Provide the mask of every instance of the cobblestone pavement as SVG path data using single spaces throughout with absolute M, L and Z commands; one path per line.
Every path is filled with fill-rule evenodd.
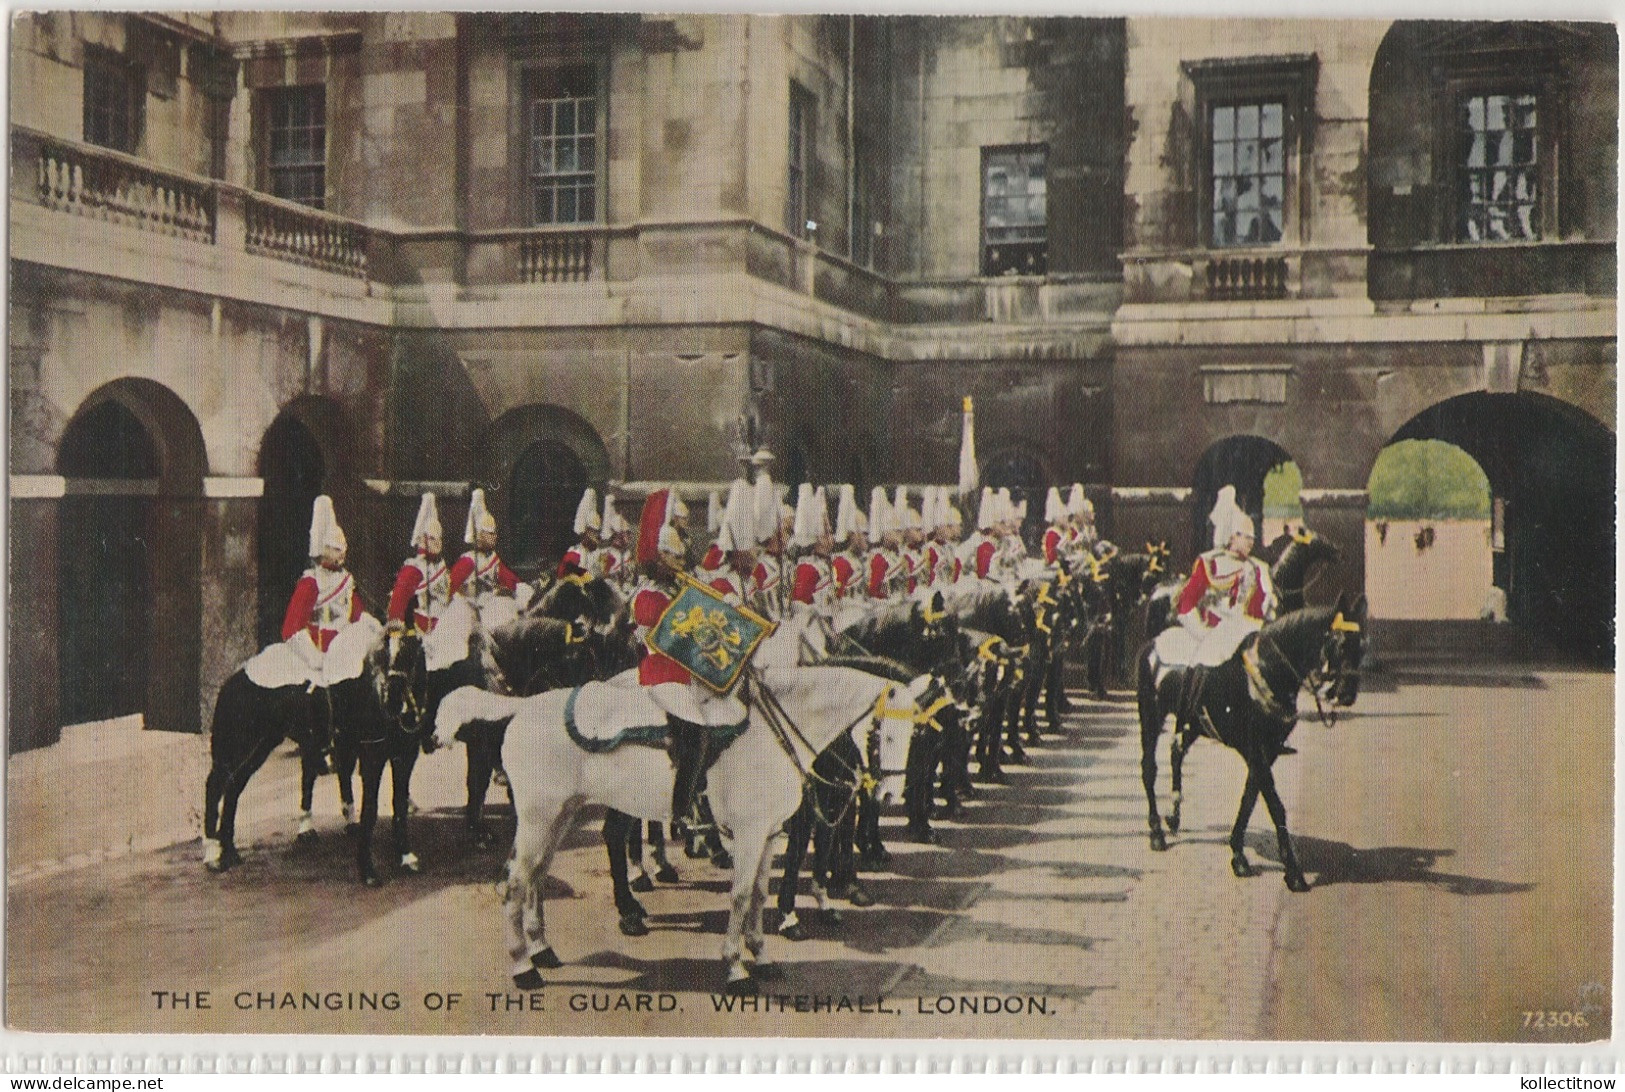
M 683 882 L 642 896 L 654 932 L 636 940 L 618 934 L 597 823 L 583 823 L 568 841 L 549 882 L 549 937 L 565 962 L 536 1000 L 510 990 L 497 913 L 502 850 L 473 851 L 458 831 L 463 755 L 438 753 L 419 763 L 414 841 L 429 871 L 369 890 L 357 885 L 331 778 L 317 786 L 318 845 L 293 845 L 296 760 L 279 752 L 256 782 L 240 817 L 246 864 L 223 877 L 205 874 L 184 814 L 170 843 L 156 821 L 137 839 L 95 839 L 94 807 L 74 838 L 45 837 L 61 805 L 21 822 L 19 799 L 41 808 L 44 758 L 11 767 L 8 846 L 33 850 L 8 862 L 8 1022 L 19 1029 L 300 1031 L 1204 1039 L 1305 1038 L 1538 1038 L 1517 1025 L 1525 1006 L 1591 1007 L 1589 1027 L 1607 1029 L 1590 982 L 1610 982 L 1612 675 L 1542 675 L 1371 682 L 1356 711 L 1329 730 L 1307 719 L 1276 772 L 1313 892 L 1288 894 L 1262 807 L 1248 835 L 1258 878 L 1233 879 L 1224 845 L 1245 778 L 1239 757 L 1202 742 L 1188 760 L 1184 828 L 1164 854 L 1149 850 L 1135 715 L 1126 693 L 1105 704 L 1083 700 L 1003 786 L 985 788 L 962 823 L 939 822 L 939 846 L 903 842 L 900 817 L 886 818 L 891 868 L 863 877 L 878 902 L 795 943 L 770 935 L 766 955 L 778 972 L 749 1010 L 719 1011 L 727 874 L 676 854 Z M 210 1009 L 158 1007 L 151 991 L 209 992 Z M 1503 984 L 1486 991 L 1485 967 Z

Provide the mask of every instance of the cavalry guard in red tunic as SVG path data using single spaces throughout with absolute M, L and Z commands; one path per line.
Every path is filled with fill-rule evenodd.
M 716 541 L 707 555 L 708 560 L 715 554 L 716 562 L 701 577 L 730 604 L 736 606 L 744 605 L 749 597 L 751 576 L 757 563 L 755 550 L 752 540 L 755 536 L 754 499 L 749 485 L 741 478 L 732 484 L 726 504 L 719 516 Z
M 791 599 L 792 603 L 826 617 L 833 613 L 835 593 L 834 574 L 830 561 L 834 547 L 834 537 L 829 526 L 826 496 L 822 488 L 816 489 L 805 483 L 800 486 L 795 514 L 793 544 L 804 553 L 795 567 Z
M 1251 556 L 1256 537 L 1252 519 L 1236 504 L 1234 485 L 1222 487 L 1209 517 L 1214 529 L 1213 549 L 1198 556 L 1176 606 L 1179 625 L 1171 626 L 1156 638 L 1156 655 L 1163 665 L 1192 667 L 1182 702 L 1182 715 L 1192 715 L 1206 669 L 1226 663 L 1248 634 L 1257 632 L 1274 613 L 1275 595 L 1267 567 Z
M 1047 566 L 1055 567 L 1064 565 L 1070 537 L 1071 521 L 1058 488 L 1051 486 L 1046 494 L 1045 515 L 1046 529 L 1042 538 L 1043 560 Z
M 318 655 L 314 658 L 301 647 L 301 656 L 310 662 L 319 662 L 319 654 L 326 652 L 339 631 L 362 618 L 364 607 L 351 575 L 345 567 L 347 556 L 347 540 L 335 517 L 331 499 L 324 495 L 316 498 L 309 538 L 309 551 L 313 564 L 297 582 L 285 615 L 282 632 L 285 642 L 305 634 L 309 639 L 309 649 Z
M 449 575 L 450 595 L 463 594 L 477 601 L 488 595 L 514 595 L 518 585 L 517 577 L 496 554 L 497 523 L 486 507 L 483 489 L 475 489 L 472 494 L 464 542 L 474 548 L 461 556 L 453 566 Z
M 787 511 L 792 525 L 794 510 L 780 503 L 777 492 L 764 465 L 759 472 L 753 488 L 756 526 L 757 560 L 752 573 L 751 607 L 771 620 L 782 619 L 787 598 L 785 547 L 790 534 L 785 517 Z
M 443 533 L 434 494 L 424 492 L 411 537 L 411 545 L 417 553 L 401 566 L 391 593 L 387 616 L 387 629 L 393 635 L 411 627 L 423 635 L 431 634 L 450 601 L 450 582 L 448 566 L 443 556 Z
M 878 542 L 869 555 L 867 567 L 867 587 L 871 600 L 883 601 L 892 598 L 901 581 L 906 578 L 900 554 L 901 532 L 891 505 L 882 488 L 876 487 L 871 494 L 870 521 L 870 537 Z
M 747 713 L 736 699 L 715 694 L 696 681 L 685 666 L 651 647 L 639 665 L 639 682 L 667 715 L 675 771 L 672 802 L 672 819 L 687 823 L 707 764 L 709 727 L 740 723 Z M 677 576 L 686 569 L 687 544 L 680 531 L 679 512 L 686 514 L 686 508 L 672 491 L 663 489 L 651 494 L 643 506 L 636 557 L 645 577 L 632 599 L 632 612 L 640 644 L 655 627 L 680 590 Z
M 1081 484 L 1073 483 L 1066 506 L 1070 521 L 1072 550 L 1080 560 L 1094 547 L 1099 538 L 1095 525 L 1095 511 L 1093 503 L 1087 499 Z
M 588 486 L 580 499 L 573 523 L 573 530 L 579 541 L 564 553 L 555 575 L 560 579 L 572 575 L 601 576 L 603 567 L 601 532 L 603 528 L 602 519 L 598 511 L 595 489 Z
M 866 596 L 864 570 L 868 546 L 867 532 L 868 522 L 856 503 L 854 486 L 844 483 L 840 488 L 834 537 L 841 550 L 831 560 L 835 598 L 846 603 L 858 603 Z
M 620 513 L 613 494 L 605 494 L 601 526 L 601 536 L 607 541 L 601 552 L 603 577 L 629 593 L 637 580 L 636 564 L 632 555 L 631 526 Z
M 901 579 L 895 593 L 898 597 L 912 595 L 921 584 L 924 567 L 923 547 L 925 538 L 923 521 L 920 512 L 912 508 L 908 503 L 906 487 L 898 486 L 892 514 L 898 521 L 901 537 L 900 561 Z
M 991 579 L 994 571 L 993 561 L 998 549 L 998 539 L 994 536 L 999 525 L 998 496 L 991 488 L 983 487 L 978 506 L 976 530 L 965 542 L 960 552 L 966 570 L 982 580 Z

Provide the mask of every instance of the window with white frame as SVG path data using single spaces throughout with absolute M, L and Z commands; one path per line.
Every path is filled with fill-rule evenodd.
M 526 162 L 531 223 L 538 225 L 597 223 L 600 219 L 601 110 L 598 68 L 593 65 L 569 65 L 530 70 L 525 74 L 523 111 L 527 145 Z
M 983 276 L 1043 275 L 1047 268 L 1047 147 L 1035 145 L 983 149 L 982 250 L 982 272 Z
M 326 195 L 325 167 L 327 135 L 324 85 L 270 88 L 262 93 L 265 110 L 266 158 L 265 189 L 274 196 L 320 209 L 325 207 Z

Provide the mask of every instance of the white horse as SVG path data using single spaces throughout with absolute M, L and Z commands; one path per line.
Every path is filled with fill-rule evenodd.
M 602 683 L 517 700 L 464 686 L 444 699 L 436 719 L 436 739 L 449 746 L 461 728 L 473 722 L 509 722 L 502 750 L 519 821 L 504 903 L 513 979 L 520 989 L 535 990 L 543 985 L 537 969 L 562 966 L 545 937 L 541 883 L 580 806 L 591 801 L 646 820 L 669 820 L 674 774 L 664 748 L 631 744 L 596 754 L 572 741 L 566 718 L 585 737 L 612 735 L 618 730 L 664 731 L 665 716 L 639 687 Z M 912 731 L 917 699 L 933 682 L 925 675 L 905 687 L 850 667 L 764 668 L 754 673 L 748 720 L 742 734 L 723 751 L 709 771 L 707 794 L 718 823 L 733 835 L 735 857 L 730 916 L 723 947 L 728 993 L 755 993 L 750 967 L 763 948 L 762 910 L 767 892 L 770 841 L 801 803 L 804 773 L 818 754 L 841 733 L 878 716 L 887 734 Z M 783 718 L 763 711 L 776 705 Z

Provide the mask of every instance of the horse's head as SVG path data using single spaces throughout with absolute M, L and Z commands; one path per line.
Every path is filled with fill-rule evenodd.
M 941 731 L 930 722 L 953 700 L 944 681 L 934 674 L 923 674 L 904 684 L 894 684 L 879 700 L 871 738 L 874 742 L 870 757 L 872 775 L 877 779 L 871 791 L 880 804 L 901 803 L 910 747 L 915 736 L 923 731 Z
M 423 727 L 423 716 L 427 700 L 427 670 L 423 636 L 415 629 L 408 629 L 400 634 L 383 634 L 368 656 L 369 674 L 374 692 L 383 715 L 409 733 L 414 733 Z
M 1360 669 L 1364 651 L 1365 632 L 1368 619 L 1368 604 L 1363 594 L 1350 600 L 1346 593 L 1340 593 L 1327 632 L 1320 672 L 1320 687 L 1325 697 L 1344 707 L 1352 706 L 1357 698 L 1360 682 Z

